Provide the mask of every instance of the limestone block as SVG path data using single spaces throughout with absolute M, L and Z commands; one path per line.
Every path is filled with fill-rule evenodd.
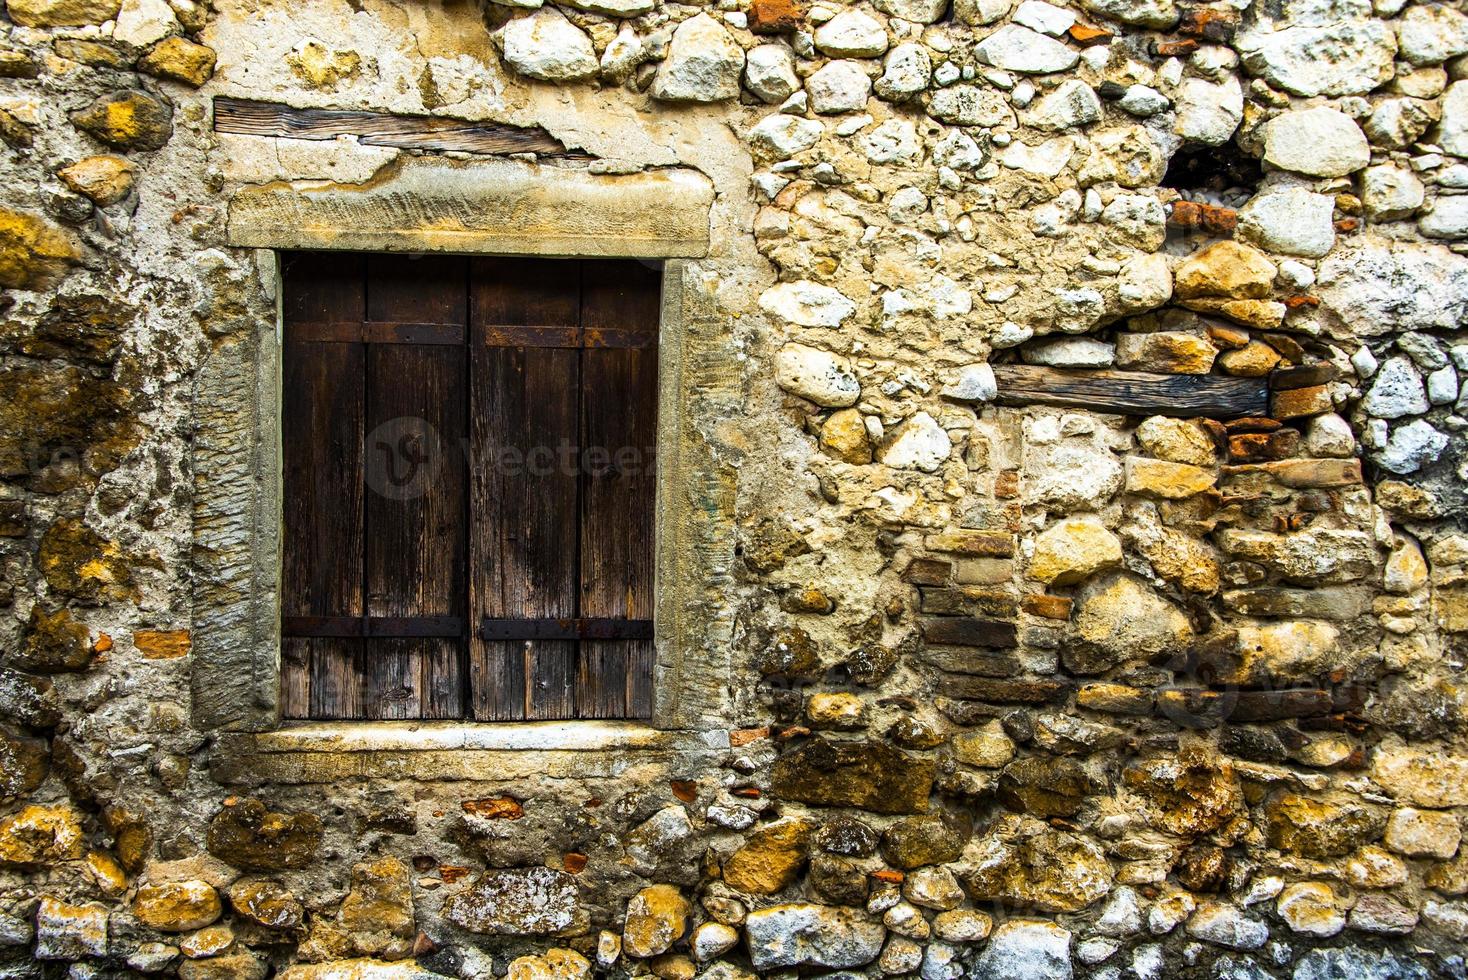
M 358 185 L 324 185 L 319 182 L 280 183 L 242 189 L 229 200 L 229 232 L 231 244 L 259 248 L 320 248 L 368 251 L 465 252 L 552 256 L 672 257 L 701 255 L 706 251 L 713 190 L 707 177 L 679 167 L 632 174 L 599 174 L 500 158 L 462 161 L 425 157 L 406 160 L 392 176 Z

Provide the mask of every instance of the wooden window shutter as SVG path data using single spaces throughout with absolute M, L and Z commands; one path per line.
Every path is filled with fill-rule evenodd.
M 653 522 L 656 432 L 658 272 L 637 263 L 312 254 L 291 255 L 285 262 L 283 399 L 284 553 L 282 580 L 283 711 L 290 718 L 473 718 L 486 720 L 647 717 L 651 715 Z
M 635 263 L 481 260 L 472 271 L 474 424 L 473 509 L 477 513 L 471 555 L 474 603 L 483 620 L 470 647 L 474 717 L 484 719 L 641 718 L 651 715 L 652 524 L 655 478 L 658 280 L 656 271 Z

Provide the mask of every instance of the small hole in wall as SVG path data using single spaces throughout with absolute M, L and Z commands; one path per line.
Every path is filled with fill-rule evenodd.
M 1237 207 L 1241 205 L 1253 194 L 1254 188 L 1262 178 L 1262 168 L 1259 161 L 1243 152 L 1234 142 L 1219 146 L 1186 146 L 1179 149 L 1170 161 L 1161 185 L 1178 190 L 1184 198 L 1195 202 Z

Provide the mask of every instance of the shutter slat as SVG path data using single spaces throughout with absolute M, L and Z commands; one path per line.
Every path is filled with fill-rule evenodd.
M 651 620 L 653 611 L 653 522 L 656 462 L 658 277 L 655 270 L 628 263 L 586 262 L 583 276 L 582 325 L 586 337 L 640 337 L 640 346 L 588 347 L 582 351 L 582 441 L 588 462 L 581 475 L 579 608 L 583 617 Z M 578 714 L 591 718 L 646 717 L 650 712 L 652 644 L 651 639 L 584 640 L 578 679 Z
M 283 305 L 287 337 L 282 381 L 283 501 L 281 604 L 283 616 L 359 616 L 362 612 L 362 431 L 364 412 L 362 395 L 363 347 L 359 344 L 326 344 L 292 341 L 291 325 L 303 319 L 360 322 L 364 315 L 363 262 L 357 255 L 301 254 L 287 259 Z M 360 704 L 361 641 L 349 639 L 287 641 L 283 645 L 283 713 L 289 718 L 354 718 Z
M 563 465 L 560 448 L 575 445 L 577 417 L 577 353 L 573 350 L 539 347 L 490 346 L 487 335 L 490 325 L 577 327 L 575 263 L 525 260 L 475 261 L 471 279 L 472 483 L 471 580 L 474 612 L 492 618 L 554 618 L 575 616 L 576 522 L 577 485 L 573 469 Z M 488 640 L 471 638 L 471 683 L 474 717 L 487 720 L 570 718 L 574 715 L 575 642 L 544 640 Z
M 376 617 L 466 617 L 466 466 L 461 447 L 467 434 L 466 366 L 463 347 L 406 343 L 367 344 L 366 485 L 366 615 Z M 462 714 L 462 641 L 456 638 L 367 639 L 364 711 L 371 718 L 450 718 Z M 435 257 L 409 260 L 379 255 L 368 261 L 367 314 L 369 322 L 434 324 L 462 338 L 466 318 L 466 263 L 463 259 Z

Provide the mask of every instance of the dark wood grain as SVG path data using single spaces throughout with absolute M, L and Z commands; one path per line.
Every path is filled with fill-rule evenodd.
M 493 327 L 540 325 L 572 328 L 578 325 L 579 270 L 574 263 L 476 260 L 471 280 L 472 486 L 471 584 L 474 608 L 490 618 L 551 618 L 576 616 L 576 522 L 578 491 L 575 469 L 563 461 L 560 449 L 576 445 L 579 380 L 578 352 L 574 349 L 491 345 Z M 474 717 L 490 720 L 574 718 L 573 690 L 576 644 L 572 641 L 534 640 L 486 640 L 477 637 L 471 641 L 471 682 Z
M 326 344 L 295 340 L 291 325 L 299 318 L 360 320 L 366 315 L 362 260 L 357 256 L 303 255 L 288 259 L 283 303 L 286 339 L 282 385 L 283 501 L 281 606 L 283 616 L 358 616 L 362 615 L 363 514 L 362 441 L 364 410 L 362 380 L 365 352 L 361 344 Z M 356 717 L 360 708 L 361 640 L 331 639 L 288 643 L 282 663 L 286 717 Z
M 287 717 L 401 719 L 469 717 L 488 720 L 650 717 L 652 709 L 653 544 L 656 471 L 659 269 L 638 263 L 303 254 L 285 259 L 286 567 L 282 582 L 282 699 Z
M 628 263 L 583 262 L 581 313 L 583 339 L 596 341 L 609 336 L 642 338 L 640 346 L 585 346 L 582 351 L 581 444 L 584 450 L 580 493 L 580 611 L 583 616 L 651 620 L 653 613 L 653 526 L 656 464 L 658 279 L 653 269 Z M 601 640 L 584 642 L 577 686 L 578 713 L 584 717 L 638 717 L 631 705 L 650 705 L 651 640 Z
M 1224 419 L 1264 415 L 1268 412 L 1268 385 L 1264 379 L 1235 378 L 1207 375 L 1176 375 L 1108 370 L 1072 370 L 1023 365 L 995 365 L 994 370 L 998 386 L 998 402 L 1011 405 L 1040 404 L 1083 408 L 1105 413 L 1186 417 L 1210 417 Z
M 343 136 L 355 136 L 361 144 L 438 151 L 452 151 L 483 154 L 537 153 L 545 157 L 586 157 L 587 153 L 568 151 L 564 144 L 538 127 L 520 127 L 489 121 L 474 121 L 441 117 L 406 116 L 375 112 L 301 108 L 279 104 L 220 97 L 214 100 L 214 130 L 221 133 L 312 140 L 333 140 Z
M 366 505 L 364 522 L 366 615 L 379 617 L 466 616 L 467 521 L 466 514 L 467 469 L 461 447 L 467 434 L 467 366 L 463 347 L 401 343 L 367 344 L 365 439 Z M 368 639 L 364 712 L 371 718 L 433 718 L 461 716 L 464 685 L 463 641 L 457 638 Z M 373 257 L 367 271 L 367 316 L 370 321 L 414 321 L 462 327 L 466 322 L 467 288 L 465 259 Z

